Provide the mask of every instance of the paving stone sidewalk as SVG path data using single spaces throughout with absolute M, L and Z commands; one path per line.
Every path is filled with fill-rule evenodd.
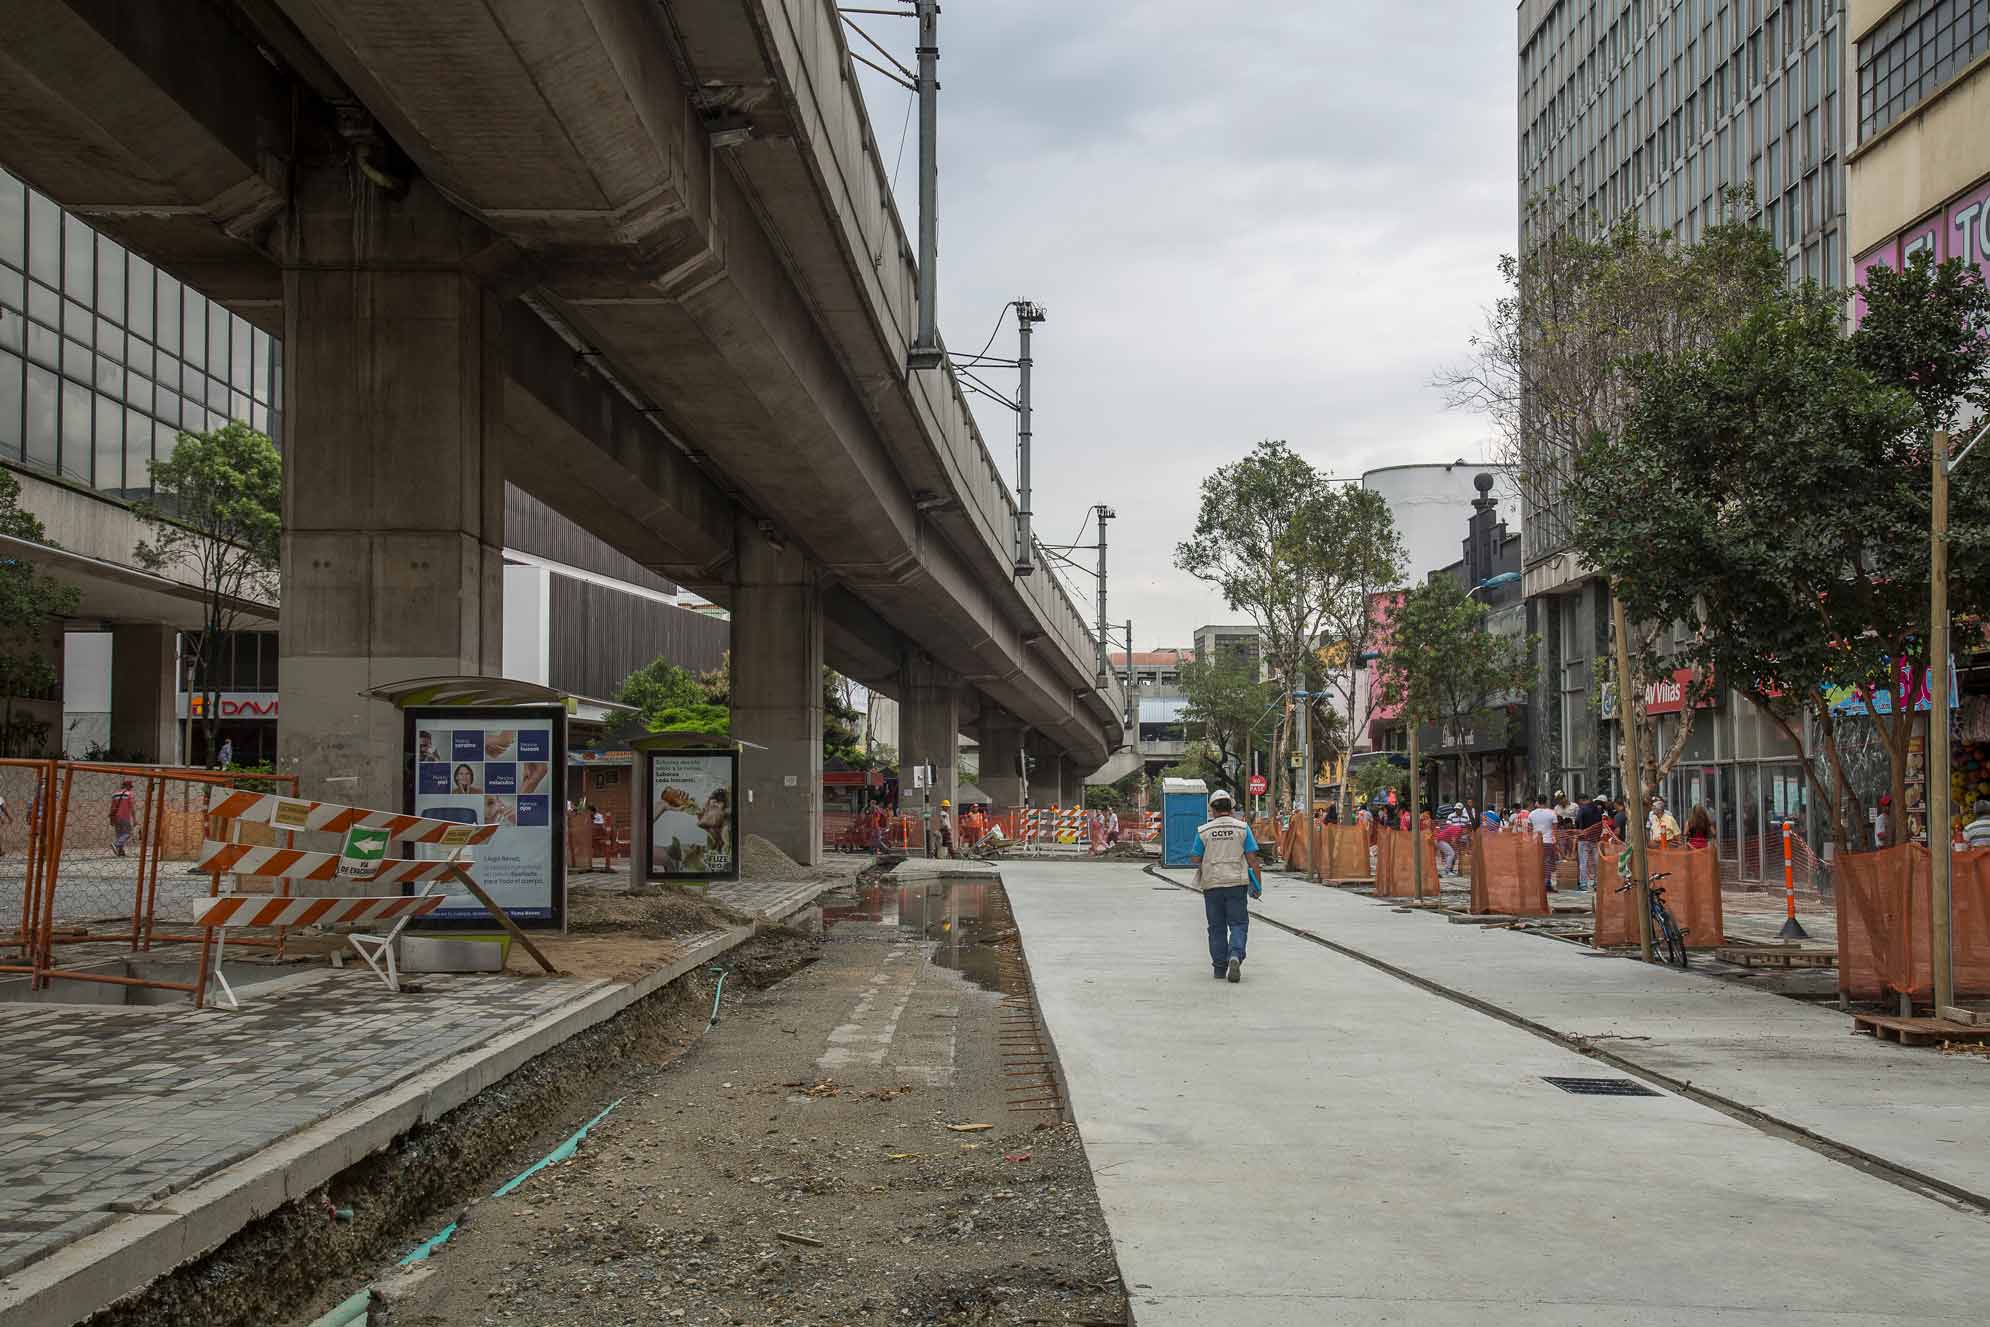
M 761 915 L 772 921 L 784 920 L 814 901 L 818 896 L 848 881 L 842 876 L 798 882 L 788 881 L 735 881 L 712 884 L 707 897 L 745 913 Z
M 242 1011 L 17 1004 L 0 1019 L 0 1083 L 6 1086 L 0 1115 L 0 1278 L 115 1220 L 121 1210 L 179 1190 L 314 1123 L 609 984 L 601 981 L 530 981 L 500 976 L 423 976 L 421 993 L 388 994 L 365 969 L 356 967 L 264 992 L 250 987 Z

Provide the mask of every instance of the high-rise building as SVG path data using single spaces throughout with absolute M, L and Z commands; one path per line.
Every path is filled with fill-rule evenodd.
M 1532 201 L 1553 196 L 1552 215 L 1578 225 L 1607 224 L 1629 216 L 1694 242 L 1721 216 L 1723 188 L 1752 184 L 1757 219 L 1783 249 L 1790 275 L 1836 286 L 1844 281 L 1844 57 L 1840 0 L 1521 0 L 1519 7 L 1519 170 L 1524 250 Z
M 1927 251 L 1937 261 L 1955 257 L 1990 274 L 1990 106 L 1990 79 L 1983 56 L 1990 51 L 1990 0 L 1854 0 L 1848 16 L 1858 99 L 1849 188 L 1851 246 L 1857 278 L 1876 264 L 1898 268 L 1916 252 Z
M 1850 119 L 1845 32 L 1859 30 L 1840 0 L 1520 0 L 1518 6 L 1520 249 L 1524 254 L 1546 225 L 1601 229 L 1628 218 L 1694 243 L 1722 216 L 1728 187 L 1749 187 L 1754 221 L 1774 237 L 1792 278 L 1843 286 L 1850 261 L 1844 177 Z M 1568 526 L 1537 486 L 1523 483 L 1525 584 L 1529 630 L 1539 638 L 1537 686 L 1530 707 L 1530 763 L 1537 791 L 1598 789 L 1612 783 L 1614 730 L 1602 701 L 1611 644 L 1608 591 L 1568 549 Z M 1870 0 L 1853 11 L 1889 9 L 1883 0 Z

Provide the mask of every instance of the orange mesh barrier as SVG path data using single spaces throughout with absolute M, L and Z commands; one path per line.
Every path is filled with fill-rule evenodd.
M 1713 848 L 1668 847 L 1648 849 L 1648 870 L 1654 875 L 1668 871 L 1670 877 L 1660 882 L 1666 905 L 1684 934 L 1688 948 L 1711 949 L 1725 943 L 1719 860 Z
M 1377 831 L 1378 851 L 1375 870 L 1375 892 L 1378 897 L 1403 898 L 1416 897 L 1416 886 L 1411 845 L 1413 831 L 1381 829 Z M 1435 898 L 1440 894 L 1434 845 L 1428 834 L 1414 832 L 1424 860 L 1423 871 L 1423 890 L 1425 898 Z
M 1853 998 L 1879 1000 L 1895 992 L 1926 1000 L 1932 998 L 1932 966 L 1930 958 L 1931 857 L 1927 849 L 1919 845 L 1902 845 L 1873 852 L 1852 854 L 1840 859 L 1836 904 L 1838 931 L 1840 989 Z M 1957 996 L 1975 999 L 1990 994 L 1990 849 L 1964 849 L 1954 852 L 1952 872 L 1952 931 L 1954 983 Z
M 1595 876 L 1594 921 L 1591 944 L 1598 948 L 1639 944 L 1635 906 L 1635 891 L 1618 892 L 1623 882 L 1617 868 L 1617 856 L 1622 847 L 1613 837 L 1600 844 Z
M 1549 912 L 1544 880 L 1543 842 L 1537 835 L 1522 833 L 1484 833 L 1476 835 L 1472 847 L 1471 896 L 1470 911 L 1476 914 L 1545 915 Z
M 1294 815 L 1288 833 L 1289 843 L 1283 857 L 1289 868 L 1304 873 L 1310 873 L 1312 868 L 1314 836 L 1314 826 L 1306 817 Z
M 1322 827 L 1320 861 L 1322 878 L 1328 880 L 1366 879 L 1370 877 L 1372 869 L 1368 847 L 1368 834 L 1362 826 L 1331 824 Z
M 1659 886 L 1664 892 L 1664 901 L 1684 934 L 1688 948 L 1711 949 L 1725 943 L 1718 857 L 1712 848 L 1695 849 L 1650 847 L 1646 850 L 1650 874 L 1671 873 Z M 1617 892 L 1623 882 L 1615 864 L 1621 845 L 1613 839 L 1600 846 L 1596 875 L 1595 924 L 1591 943 L 1598 947 L 1638 945 L 1635 890 Z

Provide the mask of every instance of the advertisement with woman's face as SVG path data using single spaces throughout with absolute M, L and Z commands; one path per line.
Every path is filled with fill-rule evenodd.
M 654 878 L 728 876 L 736 873 L 735 757 L 731 752 L 650 755 L 650 802 L 651 814 L 649 874 Z

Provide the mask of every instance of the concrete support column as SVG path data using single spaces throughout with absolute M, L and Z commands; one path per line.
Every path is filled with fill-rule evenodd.
M 910 657 L 902 671 L 901 728 L 901 813 L 925 820 L 927 830 L 936 846 L 940 801 L 956 801 L 960 686 L 957 676 L 922 656 Z M 915 790 L 913 769 L 922 764 L 932 765 L 935 779 L 927 789 Z
M 1033 759 L 1033 768 L 1029 778 L 1029 794 L 1033 806 L 1040 808 L 1065 805 L 1061 784 L 1061 754 L 1054 744 L 1040 734 L 1031 733 L 1026 739 L 1026 747 Z
M 820 864 L 822 851 L 823 612 L 817 572 L 797 550 L 776 548 L 752 523 L 742 519 L 736 532 L 737 576 L 732 607 L 730 685 L 732 735 L 766 749 L 745 748 L 740 761 L 740 833 L 759 833 L 801 864 Z
M 979 727 L 980 759 L 979 785 L 990 797 L 993 809 L 997 812 L 1020 809 L 1026 800 L 1027 786 L 1019 767 L 1024 735 L 1020 721 L 1005 713 L 991 708 L 985 712 Z
M 110 746 L 115 759 L 155 763 L 173 763 L 178 750 L 176 630 L 159 624 L 113 625 L 112 629 Z
M 399 196 L 384 192 L 340 154 L 333 164 L 301 167 L 282 245 L 285 266 L 283 607 L 281 617 L 281 764 L 301 775 L 304 795 L 380 808 L 401 805 L 401 716 L 387 704 L 362 699 L 359 693 L 381 684 L 434 675 L 495 675 L 502 659 L 501 323 L 498 305 L 467 268 L 489 242 L 484 232 L 418 178 Z

